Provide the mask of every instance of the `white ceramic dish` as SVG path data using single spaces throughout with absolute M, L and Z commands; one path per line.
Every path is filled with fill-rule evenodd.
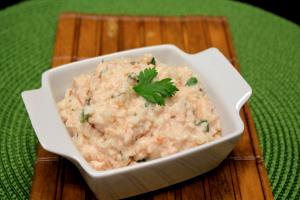
M 64 65 L 60 67 L 46 71 L 42 76 L 42 88 L 23 92 L 22 96 L 32 124 L 39 141 L 43 148 L 49 151 L 60 155 L 72 161 L 78 168 L 88 184 L 97 197 L 101 199 L 114 199 L 123 198 L 158 189 L 202 174 L 218 166 L 226 157 L 234 147 L 243 132 L 244 126 L 239 114 L 239 110 L 252 94 L 251 88 L 219 50 L 215 48 L 211 48 L 196 54 L 187 54 L 171 44 L 155 46 L 130 50 L 84 60 Z M 135 165 L 101 172 L 93 169 L 84 159 L 73 143 L 60 117 L 55 103 L 62 99 L 67 88 L 70 87 L 72 77 L 93 70 L 103 59 L 108 60 L 123 57 L 136 57 L 141 56 L 146 53 L 150 53 L 166 64 L 188 65 L 194 72 L 198 73 L 206 91 L 216 107 L 221 117 L 222 137 L 212 142 L 165 157 Z

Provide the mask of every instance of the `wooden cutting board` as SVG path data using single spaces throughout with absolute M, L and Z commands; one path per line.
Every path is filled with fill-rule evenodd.
M 69 13 L 65 13 L 60 16 L 58 23 L 52 67 L 78 60 L 132 48 L 153 45 L 171 43 L 190 53 L 198 52 L 210 47 L 216 47 L 239 69 L 227 21 L 224 17 L 188 16 L 184 17 L 152 17 L 130 16 L 106 16 Z M 266 199 L 274 199 L 268 181 L 267 173 L 265 168 L 249 106 L 245 105 L 240 111 L 245 125 L 245 131 L 237 146 L 224 162 L 217 168 L 205 174 L 192 179 L 160 190 L 134 197 L 133 199 L 164 199 L 168 200 L 213 199 L 249 199 L 253 200 Z M 31 199 L 96 199 L 73 164 L 59 156 L 46 151 L 38 145 L 37 157 L 31 192 Z

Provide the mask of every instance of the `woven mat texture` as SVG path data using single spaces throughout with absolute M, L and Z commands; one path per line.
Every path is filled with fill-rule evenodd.
M 153 0 L 149 1 L 131 0 L 88 1 L 68 0 L 62 1 L 46 0 L 42 1 L 26 1 L 0 11 L 0 109 L 0 199 L 28 199 L 30 194 L 31 180 L 33 174 L 37 140 L 31 125 L 20 96 L 21 91 L 40 87 L 41 73 L 50 68 L 57 22 L 60 12 L 73 11 L 104 14 L 155 15 L 211 15 L 226 16 L 229 22 L 243 75 L 253 88 L 253 95 L 250 101 L 254 119 L 275 199 L 300 199 L 300 105 L 300 27 L 275 15 L 247 5 L 233 1 L 217 0 L 213 1 Z

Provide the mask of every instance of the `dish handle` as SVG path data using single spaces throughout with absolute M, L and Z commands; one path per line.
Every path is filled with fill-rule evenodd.
M 46 98 L 42 88 L 34 90 L 25 91 L 21 94 L 27 111 L 29 115 L 31 122 L 39 141 L 43 148 L 51 152 L 64 156 L 71 158 L 70 155 L 70 151 L 74 148 L 72 144 L 71 138 L 66 134 L 67 132 L 62 130 L 63 126 L 57 111 L 56 107 L 52 105 L 48 98 Z
M 250 97 L 252 93 L 252 89 L 249 85 L 235 68 L 223 54 L 216 48 L 210 48 L 202 52 L 194 54 L 189 54 L 190 59 L 196 66 L 201 67 L 205 67 L 205 74 L 207 78 L 207 82 L 214 86 L 214 90 L 218 91 L 218 95 L 224 99 L 225 99 L 224 103 L 231 108 L 233 108 L 238 112 Z M 206 64 L 203 66 L 198 66 L 199 61 Z

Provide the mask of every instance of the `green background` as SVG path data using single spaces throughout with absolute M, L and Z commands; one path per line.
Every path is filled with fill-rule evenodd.
M 300 169 L 299 165 L 300 129 L 300 28 L 295 24 L 269 13 L 242 3 L 231 1 L 207 1 L 159 0 L 141 1 L 137 0 L 83 1 L 61 1 L 48 0 L 44 1 L 27 1 L 0 11 L 0 103 L 1 107 L 0 118 L 0 199 L 25 199 L 29 198 L 37 141 L 20 96 L 21 91 L 40 87 L 41 73 L 50 67 L 57 21 L 60 12 L 67 11 L 74 11 L 111 14 L 152 15 L 222 15 L 228 17 L 243 75 L 253 88 L 253 95 L 250 102 L 271 185 L 276 199 L 300 199 Z

